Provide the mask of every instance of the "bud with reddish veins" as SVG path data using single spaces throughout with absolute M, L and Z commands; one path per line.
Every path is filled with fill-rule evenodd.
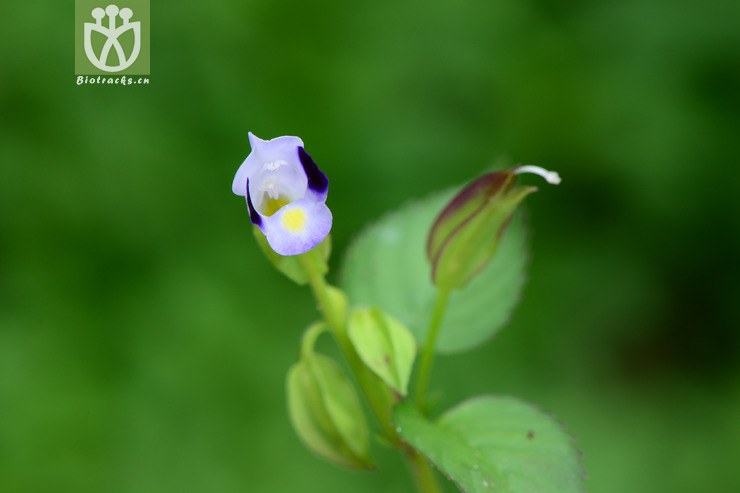
M 552 184 L 557 184 L 561 181 L 557 174 L 535 166 L 529 165 L 486 174 L 465 187 L 441 212 L 432 227 L 427 242 L 427 256 L 432 265 L 432 275 L 434 283 L 441 288 L 450 289 L 463 288 L 487 265 L 496 252 L 498 245 L 515 209 L 523 199 L 538 188 L 529 186 L 516 186 L 516 175 L 524 173 L 532 173 L 540 175 Z

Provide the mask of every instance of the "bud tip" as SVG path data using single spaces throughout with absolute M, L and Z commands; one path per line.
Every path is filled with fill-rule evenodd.
M 532 165 L 523 165 L 515 168 L 514 173 L 516 175 L 518 174 L 529 173 L 538 175 L 542 177 L 550 184 L 557 185 L 561 183 L 561 179 L 558 173 L 554 171 L 549 171 L 541 167 Z

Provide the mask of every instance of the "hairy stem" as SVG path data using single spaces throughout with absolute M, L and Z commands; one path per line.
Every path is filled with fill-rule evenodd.
M 419 407 L 423 407 L 430 376 L 436 350 L 436 344 L 443 317 L 446 309 L 450 291 L 448 288 L 441 287 L 438 289 L 436 302 L 427 333 L 427 341 L 424 347 L 422 358 L 417 379 L 416 392 L 416 402 Z

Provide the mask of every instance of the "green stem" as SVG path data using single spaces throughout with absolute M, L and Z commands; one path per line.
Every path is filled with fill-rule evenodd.
M 309 282 L 320 309 L 362 390 L 387 439 L 397 445 L 399 439 L 392 423 L 392 408 L 395 403 L 393 397 L 388 390 L 370 371 L 360 359 L 353 347 L 346 331 L 346 320 L 338 312 L 329 294 L 329 286 L 320 270 L 316 268 L 315 260 L 310 252 L 303 255 L 300 261 L 309 278 Z
M 437 339 L 449 297 L 450 289 L 441 287 L 438 289 L 436 302 L 427 333 L 427 341 L 424 349 L 417 379 L 416 392 L 416 402 L 419 407 L 423 407 L 432 367 L 436 350 L 436 345 Z
M 406 454 L 406 459 L 412 474 L 413 479 L 419 493 L 441 493 L 442 491 L 437 480 L 435 473 L 423 455 L 418 452 L 410 449 Z
M 329 291 L 329 287 L 320 268 L 317 267 L 315 253 L 310 252 L 301 256 L 300 262 L 309 279 L 309 283 L 325 319 L 359 384 L 373 412 L 381 426 L 386 438 L 395 446 L 403 451 L 419 493 L 442 493 L 435 474 L 426 459 L 418 452 L 403 444 L 393 425 L 392 418 L 392 411 L 395 404 L 394 398 L 385 386 L 362 362 L 353 347 L 346 331 L 346 321 L 333 304 Z M 439 314 L 440 320 L 444 309 L 444 305 Z M 316 328 L 317 334 L 320 329 Z

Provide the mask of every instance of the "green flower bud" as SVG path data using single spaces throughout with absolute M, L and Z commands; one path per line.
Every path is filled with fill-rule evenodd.
M 516 186 L 516 175 L 524 173 L 533 173 L 542 176 L 551 184 L 559 184 L 560 178 L 557 174 L 535 166 L 521 166 L 516 168 L 486 174 L 465 187 L 441 212 L 432 227 L 427 242 L 427 256 L 432 265 L 432 276 L 436 285 L 445 289 L 463 288 L 484 268 L 493 257 L 510 218 L 519 203 L 538 188 Z
M 362 361 L 391 388 L 401 396 L 406 395 L 416 353 L 416 342 L 412 333 L 400 322 L 378 308 L 354 309 L 348 320 L 348 334 L 354 348 Z
M 341 367 L 330 358 L 313 352 L 313 345 L 316 339 L 325 329 L 324 324 L 314 324 L 304 335 L 303 347 L 300 361 L 293 365 L 288 374 L 286 384 L 289 416 L 294 429 L 306 446 L 318 455 L 338 465 L 346 467 L 370 469 L 374 467 L 369 455 L 369 430 L 360 401 L 353 384 L 343 373 Z

